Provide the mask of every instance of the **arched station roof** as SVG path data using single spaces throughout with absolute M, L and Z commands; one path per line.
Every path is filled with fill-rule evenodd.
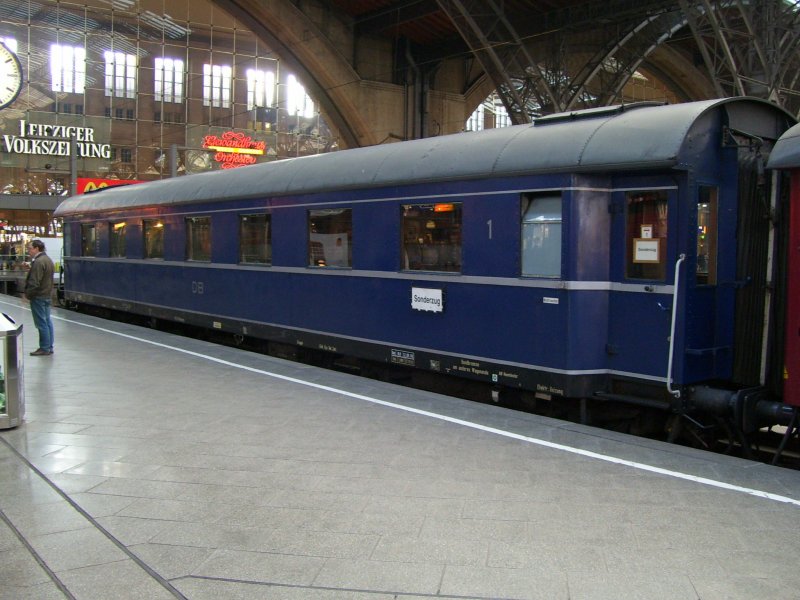
M 473 70 L 477 64 L 481 74 L 471 73 L 463 94 L 489 78 L 515 124 L 528 122 L 537 115 L 632 101 L 624 96 L 627 84 L 641 71 L 663 83 L 679 102 L 735 96 L 757 96 L 800 114 L 800 7 L 794 2 L 767 0 L 763 2 L 712 3 L 688 0 L 504 0 L 317 0 L 213 0 L 265 38 L 293 66 L 339 131 L 347 148 L 381 142 L 369 134 L 362 105 L 364 91 L 355 84 L 361 75 L 355 48 L 371 47 L 370 39 L 390 40 L 393 49 L 376 61 L 391 62 L 395 76 L 404 71 L 435 78 L 438 66 L 454 57 L 463 58 L 462 70 Z M 423 130 L 405 138 L 437 134 Z M 333 21 L 344 26 L 334 33 Z

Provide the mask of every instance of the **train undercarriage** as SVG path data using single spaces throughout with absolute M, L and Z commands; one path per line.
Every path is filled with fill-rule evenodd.
M 761 387 L 733 390 L 707 386 L 686 387 L 678 398 L 665 394 L 662 387 L 645 388 L 633 381 L 616 381 L 611 387 L 614 392 L 599 392 L 579 398 L 556 396 L 519 388 L 506 386 L 336 353 L 315 348 L 205 328 L 170 319 L 140 315 L 84 304 L 68 303 L 69 307 L 94 315 L 253 351 L 284 359 L 478 402 L 495 404 L 503 407 L 597 428 L 686 446 L 791 468 L 800 468 L 800 410 L 770 398 L 766 390 Z

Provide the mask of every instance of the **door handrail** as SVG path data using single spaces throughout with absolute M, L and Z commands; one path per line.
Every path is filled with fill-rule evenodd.
M 669 351 L 667 371 L 667 391 L 673 396 L 677 398 L 681 398 L 681 391 L 672 388 L 672 375 L 675 337 L 676 327 L 680 274 L 680 266 L 686 258 L 686 254 L 680 254 L 675 266 L 673 291 L 672 314 L 671 319 Z

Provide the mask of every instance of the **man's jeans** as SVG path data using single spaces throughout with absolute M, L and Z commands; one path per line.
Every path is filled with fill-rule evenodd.
M 52 351 L 54 339 L 53 325 L 50 313 L 51 309 L 51 300 L 48 298 L 39 297 L 30 299 L 30 304 L 32 312 L 34 323 L 39 333 L 39 349 L 48 351 Z

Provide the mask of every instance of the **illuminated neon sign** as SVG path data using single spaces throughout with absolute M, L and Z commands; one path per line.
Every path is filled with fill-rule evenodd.
M 215 150 L 214 160 L 218 162 L 223 169 L 227 169 L 254 164 L 256 160 L 256 155 L 263 155 L 266 148 L 266 141 L 254 141 L 251 137 L 239 132 L 227 131 L 220 136 L 214 135 L 208 135 L 204 137 L 202 147 L 211 150 Z
M 111 179 L 89 178 L 77 177 L 77 193 L 80 194 L 108 187 L 133 184 L 143 182 L 140 180 L 127 180 Z

